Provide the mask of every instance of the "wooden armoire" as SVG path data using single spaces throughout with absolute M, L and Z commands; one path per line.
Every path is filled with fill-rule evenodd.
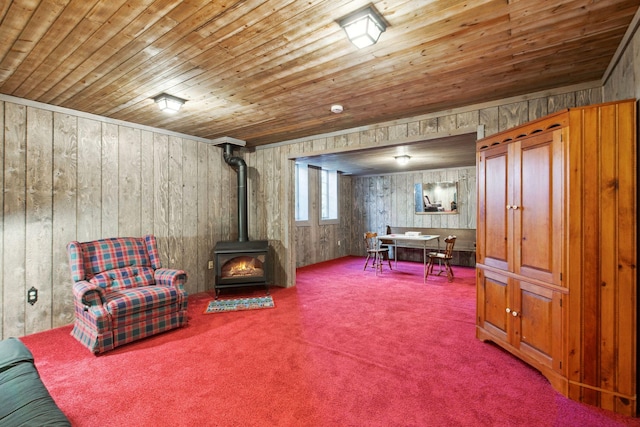
M 565 110 L 477 141 L 478 216 L 477 221 L 477 338 L 494 342 L 540 371 L 556 390 L 572 399 L 636 417 L 637 254 L 636 102 L 628 100 Z

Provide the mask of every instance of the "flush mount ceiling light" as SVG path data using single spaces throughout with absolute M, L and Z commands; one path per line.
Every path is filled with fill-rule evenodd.
M 407 165 L 411 157 L 408 155 L 398 155 L 400 156 L 395 156 L 395 158 L 399 165 Z
M 177 113 L 180 109 L 182 105 L 186 102 L 185 100 L 165 93 L 163 93 L 154 98 L 154 100 L 160 109 L 165 112 L 170 113 Z
M 387 24 L 384 19 L 371 4 L 367 7 L 354 12 L 346 16 L 339 21 L 340 26 L 344 29 L 348 37 L 353 44 L 359 48 L 363 48 L 375 44 L 378 40 L 380 34 L 386 30 Z
M 338 104 L 335 104 L 331 106 L 331 112 L 338 114 L 343 112 L 343 106 Z

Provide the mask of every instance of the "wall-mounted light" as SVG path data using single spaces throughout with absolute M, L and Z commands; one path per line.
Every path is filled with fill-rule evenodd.
M 160 109 L 165 112 L 170 113 L 177 113 L 180 109 L 182 105 L 186 102 L 185 100 L 168 94 L 163 93 L 154 98 L 154 100 Z
M 353 44 L 359 48 L 363 48 L 374 44 L 378 41 L 380 34 L 386 30 L 387 24 L 384 19 L 371 4 L 370 6 L 352 13 L 346 16 L 339 21 L 340 26 L 344 29 L 348 37 Z
M 397 155 L 399 156 L 395 156 L 395 158 L 399 165 L 407 165 L 411 157 L 408 155 Z

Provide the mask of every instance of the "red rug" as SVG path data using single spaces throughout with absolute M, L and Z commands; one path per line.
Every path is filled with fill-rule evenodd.
M 69 336 L 70 326 L 24 337 L 23 342 L 33 351 L 41 376 L 58 404 L 76 426 L 134 425 L 139 426 L 473 426 L 613 426 L 640 425 L 638 421 L 566 399 L 552 389 L 547 380 L 535 370 L 494 345 L 475 339 L 475 274 L 472 268 L 454 267 L 455 280 L 449 284 L 445 276 L 430 276 L 425 285 L 422 280 L 422 264 L 400 262 L 397 269 L 376 276 L 373 271 L 363 271 L 364 258 L 348 257 L 299 269 L 296 287 L 287 289 L 273 287 L 271 293 L 278 302 L 276 309 L 222 313 L 212 316 L 202 314 L 213 294 L 203 293 L 189 297 L 189 326 L 134 343 L 96 357 Z

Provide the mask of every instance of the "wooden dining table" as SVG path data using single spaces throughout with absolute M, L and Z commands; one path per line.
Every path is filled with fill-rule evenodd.
M 397 269 L 397 250 L 398 242 L 406 242 L 421 243 L 423 250 L 423 283 L 426 283 L 427 255 L 427 242 L 438 239 L 438 251 L 440 247 L 440 235 L 418 235 L 396 234 L 387 234 L 385 235 L 378 235 L 377 238 L 380 241 L 393 241 L 391 245 L 394 249 L 394 265 Z

